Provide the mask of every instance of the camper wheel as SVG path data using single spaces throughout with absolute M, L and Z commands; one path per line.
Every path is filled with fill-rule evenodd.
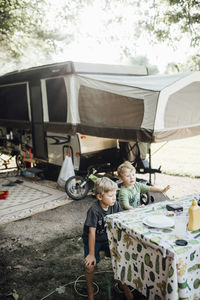
M 24 167 L 24 160 L 22 155 L 20 154 L 16 154 L 16 165 L 18 169 L 18 170 L 22 170 Z
M 65 190 L 68 196 L 74 200 L 79 200 L 83 199 L 87 196 L 89 189 L 89 183 L 87 180 L 80 176 L 72 176 L 66 181 L 65 186 Z

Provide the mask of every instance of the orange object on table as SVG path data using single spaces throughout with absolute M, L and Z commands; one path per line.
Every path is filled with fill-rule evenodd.
M 7 190 L 5 191 L 0 191 L 0 200 L 3 199 L 5 200 L 8 196 L 8 191 Z

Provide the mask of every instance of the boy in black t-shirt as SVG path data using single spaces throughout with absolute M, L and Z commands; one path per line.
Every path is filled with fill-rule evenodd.
M 94 300 L 94 296 L 92 284 L 93 281 L 94 269 L 96 265 L 100 259 L 99 255 L 99 251 L 105 250 L 106 256 L 110 256 L 110 252 L 106 230 L 106 226 L 105 220 L 107 215 L 123 211 L 116 200 L 116 192 L 118 187 L 116 183 L 106 177 L 98 178 L 95 185 L 95 192 L 97 200 L 91 207 L 88 211 L 83 231 L 84 253 L 84 261 L 86 273 L 86 277 L 88 292 L 88 300 Z M 129 300 L 134 299 L 127 285 L 124 284 L 123 286 L 126 297 Z

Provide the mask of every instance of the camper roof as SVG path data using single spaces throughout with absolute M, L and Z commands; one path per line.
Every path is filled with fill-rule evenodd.
M 59 76 L 73 73 L 80 74 L 88 74 L 111 75 L 131 76 L 140 75 L 148 75 L 147 69 L 145 66 L 129 65 L 131 66 L 119 65 L 111 65 L 103 64 L 87 63 L 67 61 L 68 62 L 55 63 L 31 68 L 12 72 L 4 75 L 0 77 L 0 84 L 15 83 L 13 82 L 26 81 L 36 79 Z

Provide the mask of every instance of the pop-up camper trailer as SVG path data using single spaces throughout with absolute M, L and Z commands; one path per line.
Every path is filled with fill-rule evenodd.
M 179 73 L 172 75 L 164 75 L 148 76 L 146 67 L 140 67 L 109 65 L 101 65 L 68 62 L 55 64 L 12 73 L 0 77 L 0 151 L 7 151 L 17 156 L 19 162 L 23 159 L 23 155 L 27 150 L 31 149 L 35 163 L 50 163 L 61 166 L 63 155 L 70 143 L 72 150 L 75 170 L 80 170 L 91 164 L 92 159 L 97 163 L 116 159 L 117 147 L 117 141 L 139 141 L 149 143 L 187 137 L 200 134 L 200 72 Z
M 126 118 L 133 117 L 130 113 L 130 108 L 132 99 L 130 95 L 126 93 L 114 84 L 110 84 L 109 81 L 115 78 L 118 82 L 125 81 L 133 76 L 147 75 L 147 71 L 146 67 L 134 66 L 103 65 L 69 62 L 65 62 L 33 68 L 7 74 L 0 78 L 0 152 L 16 156 L 17 165 L 24 167 L 24 159 L 30 162 L 30 155 L 36 165 L 47 164 L 61 166 L 64 158 L 70 146 L 75 171 L 85 170 L 90 164 L 110 162 L 117 159 L 118 149 L 118 144 L 116 130 L 113 139 L 111 127 L 120 127 L 125 120 L 124 116 L 119 119 L 115 117 L 116 110 L 123 109 L 123 114 L 127 113 Z M 119 108 L 122 104 L 123 108 Z

